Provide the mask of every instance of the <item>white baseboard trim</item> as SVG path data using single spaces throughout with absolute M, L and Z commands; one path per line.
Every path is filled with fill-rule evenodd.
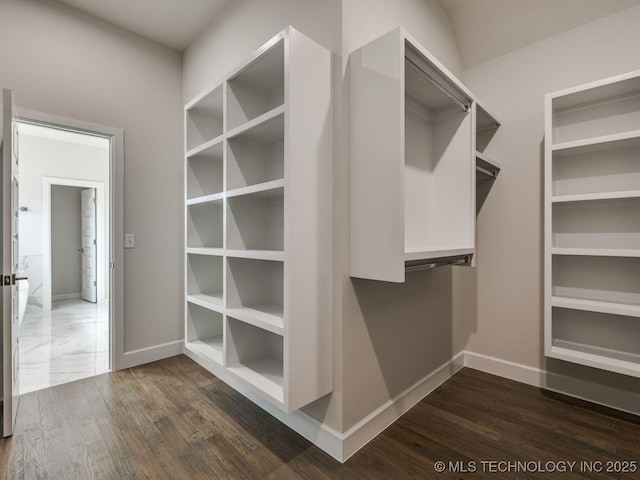
M 382 405 L 345 432 L 342 436 L 343 440 L 343 462 L 349 458 L 373 439 L 434 390 L 450 378 L 464 366 L 464 356 L 462 352 L 449 361 Z
M 81 293 L 72 293 L 70 294 L 66 294 L 52 295 L 52 301 L 62 300 L 73 299 L 81 299 L 82 297 Z
M 464 367 L 470 368 L 526 384 L 578 398 L 594 403 L 635 414 L 640 416 L 640 395 L 625 391 L 557 374 L 551 374 L 539 369 L 492 357 L 467 351 L 459 353 L 449 361 L 382 405 L 343 433 L 338 432 L 301 411 L 286 414 L 255 393 L 251 389 L 228 374 L 224 368 L 211 360 L 185 348 L 184 353 L 189 357 L 248 398 L 257 405 L 340 462 L 344 462 L 377 436 L 428 395 Z
M 464 356 L 466 367 L 505 378 L 569 396 L 607 407 L 637 415 L 640 415 L 640 394 L 635 394 L 629 391 L 623 390 L 584 380 L 549 372 L 524 365 L 476 353 L 465 351 Z
M 136 350 L 126 352 L 121 356 L 120 361 L 116 362 L 115 370 L 125 369 L 171 357 L 183 353 L 184 345 L 184 340 L 179 340 L 177 341 L 169 342 L 164 344 L 156 345 Z

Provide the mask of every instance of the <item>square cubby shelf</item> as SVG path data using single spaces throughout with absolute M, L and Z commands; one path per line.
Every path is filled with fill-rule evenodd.
M 270 119 L 232 137 L 228 140 L 227 153 L 227 190 L 231 190 L 277 180 L 284 178 L 284 114 L 279 114 Z
M 186 141 L 187 151 L 194 149 L 219 136 L 223 133 L 223 90 L 221 85 L 211 92 L 207 94 L 186 109 Z
M 284 40 L 282 39 L 272 46 L 262 55 L 250 63 L 227 81 L 227 130 L 231 130 L 266 113 L 284 103 L 285 70 L 284 59 Z
M 223 247 L 223 199 L 217 199 L 219 200 L 193 204 L 187 206 L 187 249 L 214 249 Z
M 186 342 L 190 348 L 195 350 L 213 359 L 218 363 L 222 365 L 224 352 L 223 345 L 223 338 L 224 322 L 223 315 L 219 312 L 208 309 L 188 301 L 186 315 Z
M 223 167 L 223 143 L 220 142 L 187 158 L 186 169 L 186 178 L 187 200 L 219 193 L 223 191 L 223 182 L 224 178 Z
M 222 256 L 193 254 L 187 254 L 187 261 L 186 278 L 187 298 L 188 302 L 197 304 L 205 308 L 221 310 L 223 306 L 223 293 L 224 265 Z
M 283 251 L 284 247 L 284 189 L 283 187 L 227 198 L 227 250 L 260 250 Z

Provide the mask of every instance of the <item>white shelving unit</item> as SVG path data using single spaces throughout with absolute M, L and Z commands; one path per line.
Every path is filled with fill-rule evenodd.
M 476 136 L 485 147 L 499 123 L 483 108 L 478 106 L 474 95 L 401 27 L 353 52 L 350 57 L 351 103 L 351 277 L 404 283 L 406 270 L 425 268 L 440 264 L 470 264 L 475 251 Z
M 331 53 L 289 26 L 257 51 L 219 85 L 186 105 L 185 217 L 186 249 L 186 312 L 185 353 L 228 383 L 245 387 L 289 413 L 325 395 L 333 390 L 332 303 L 331 270 L 332 246 L 332 158 Z
M 545 354 L 550 357 L 633 376 L 640 376 L 640 71 L 546 95 L 545 157 Z

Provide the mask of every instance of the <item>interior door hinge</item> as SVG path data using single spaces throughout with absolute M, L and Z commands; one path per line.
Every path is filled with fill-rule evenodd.
M 96 286 L 97 286 L 97 281 L 94 280 L 93 285 Z
M 12 275 L 3 275 L 3 280 L 2 285 L 5 286 L 9 286 L 13 285 L 12 279 Z

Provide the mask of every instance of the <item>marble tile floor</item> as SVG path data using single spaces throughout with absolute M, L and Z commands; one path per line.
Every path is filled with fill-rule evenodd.
M 108 303 L 94 304 L 77 299 L 54 301 L 51 312 L 45 312 L 39 307 L 28 305 L 20 329 L 20 390 L 21 394 L 96 375 L 109 371 L 109 342 Z

